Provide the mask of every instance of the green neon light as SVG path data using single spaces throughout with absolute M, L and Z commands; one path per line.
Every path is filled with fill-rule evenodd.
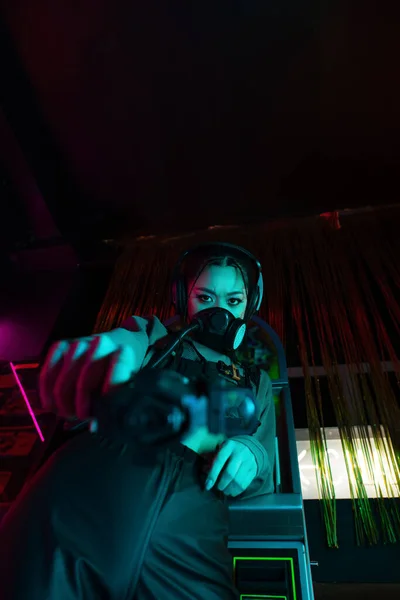
M 273 395 L 273 399 L 275 407 L 276 416 L 278 419 L 281 414 L 281 405 L 282 407 L 280 395 Z
M 234 578 L 235 584 L 237 579 L 236 575 L 237 561 L 241 560 L 264 561 L 285 561 L 290 563 L 290 569 L 292 584 L 293 596 L 293 600 L 297 600 L 296 585 L 295 580 L 294 563 L 292 557 L 252 557 L 234 556 L 233 559 L 233 566 Z M 253 596 L 246 594 L 242 594 L 240 599 L 251 598 L 287 598 L 280 596 L 262 595 L 256 596 L 258 595 Z

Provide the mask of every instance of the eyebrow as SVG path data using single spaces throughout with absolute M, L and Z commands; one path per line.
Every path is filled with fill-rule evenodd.
M 208 288 L 200 287 L 196 287 L 196 290 L 205 292 L 211 294 L 215 296 L 216 295 L 214 291 Z M 244 294 L 244 290 L 242 289 L 243 290 L 238 290 L 228 293 L 227 296 L 231 296 L 235 295 Z

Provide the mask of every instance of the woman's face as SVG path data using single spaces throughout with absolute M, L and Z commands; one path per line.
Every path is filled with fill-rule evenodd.
M 189 287 L 190 295 L 188 301 L 188 320 L 191 321 L 194 315 L 205 309 L 214 307 L 223 308 L 229 311 L 237 318 L 243 318 L 246 309 L 247 301 L 247 296 L 244 282 L 240 270 L 231 266 L 222 266 L 211 265 L 205 268 L 197 280 L 189 281 Z

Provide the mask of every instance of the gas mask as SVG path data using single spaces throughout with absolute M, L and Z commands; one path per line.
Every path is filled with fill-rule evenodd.
M 192 338 L 202 344 L 222 354 L 228 355 L 239 348 L 244 338 L 246 331 L 246 322 L 242 319 L 234 317 L 228 310 L 221 308 L 209 308 L 199 312 L 193 317 L 191 326 L 198 326 L 192 332 Z

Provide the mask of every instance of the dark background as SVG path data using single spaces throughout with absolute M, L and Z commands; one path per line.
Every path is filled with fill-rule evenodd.
M 68 280 L 72 302 L 65 328 L 79 334 L 91 330 L 117 253 L 103 240 L 138 235 L 191 231 L 213 225 L 244 224 L 256 221 L 310 215 L 342 208 L 391 205 L 398 202 L 400 103 L 398 72 L 400 8 L 398 2 L 306 0 L 226 2 L 167 2 L 151 0 L 140 5 L 124 0 L 84 0 L 80 2 L 41 0 L 1 0 L 0 5 L 0 265 L 7 306 L 21 303 L 11 282 L 24 281 L 27 270 L 51 272 L 62 263 L 65 275 L 59 283 L 47 277 L 58 293 L 57 312 L 66 304 Z M 50 315 L 37 346 L 26 344 L 26 357 L 40 353 L 52 329 Z M 38 286 L 25 282 L 24 297 L 35 297 L 40 305 Z M 8 355 L 16 356 L 20 350 L 9 348 Z M 0 360 L 9 358 L 0 347 Z
M 135 235 L 190 231 L 213 225 L 235 224 L 315 214 L 336 209 L 388 205 L 398 203 L 400 148 L 400 94 L 398 73 L 400 5 L 396 1 L 338 0 L 208 2 L 178 2 L 111 0 L 1 0 L 0 13 L 0 360 L 28 360 L 42 355 L 51 338 L 79 336 L 91 332 L 117 253 L 103 240 Z M 338 501 L 340 552 L 326 550 L 323 540 L 319 503 L 305 503 L 312 559 L 320 563 L 313 576 L 320 581 L 398 581 L 394 565 L 396 548 L 355 549 L 351 503 Z M 302 381 L 292 382 L 296 427 L 306 426 Z M 288 364 L 297 366 L 296 341 L 288 331 Z M 34 323 L 35 337 L 28 333 Z
M 153 233 L 293 215 L 312 214 L 333 209 L 398 202 L 399 130 L 400 126 L 398 69 L 400 8 L 397 2 L 305 0 L 227 2 L 167 2 L 151 0 L 141 5 L 124 0 L 84 0 L 80 2 L 40 0 L 2 0 L 0 101 L 5 118 L 11 127 L 48 208 L 61 232 L 75 243 L 117 235 L 124 231 Z

